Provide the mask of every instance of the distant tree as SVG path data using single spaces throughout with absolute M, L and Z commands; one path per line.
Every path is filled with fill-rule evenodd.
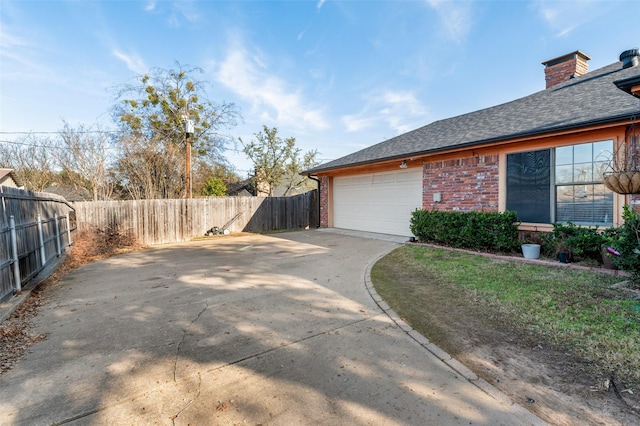
M 15 173 L 26 189 L 40 192 L 47 188 L 58 181 L 59 177 L 56 171 L 58 167 L 55 157 L 51 153 L 59 148 L 58 140 L 48 137 L 41 137 L 32 134 L 28 134 L 12 143 L 0 143 L 0 166 L 14 169 Z
M 254 179 L 259 195 L 273 196 L 276 188 L 284 183 L 286 187 L 285 195 L 289 194 L 292 190 L 300 187 L 306 180 L 297 174 L 306 168 L 308 164 L 317 164 L 316 157 L 318 153 L 317 150 L 309 151 L 301 156 L 301 150 L 295 146 L 295 138 L 291 137 L 284 139 L 278 136 L 278 129 L 263 125 L 263 130 L 255 135 L 256 139 L 247 144 L 240 138 L 244 153 L 253 163 L 255 171 Z
M 110 159 L 109 150 L 112 144 L 112 137 L 99 127 L 91 128 L 81 125 L 76 129 L 71 127 L 68 123 L 64 122 L 64 127 L 60 133 L 61 141 L 60 149 L 53 151 L 61 168 L 62 172 L 68 183 L 72 185 L 78 190 L 85 190 L 90 194 L 93 201 L 110 199 L 113 193 L 114 185 L 109 167 Z
M 206 178 L 205 184 L 201 192 L 202 196 L 225 196 L 227 188 L 225 184 L 220 177 L 213 177 Z
M 184 169 L 184 158 L 181 148 L 172 144 L 165 144 L 157 138 L 148 138 L 131 136 L 127 138 L 119 137 L 117 145 L 117 158 L 114 170 L 116 182 L 125 194 L 125 198 L 134 199 L 156 199 L 179 198 L 184 192 L 184 182 L 179 171 Z
M 227 187 L 232 184 L 240 181 L 240 178 L 231 165 L 225 162 L 217 162 L 212 165 L 208 162 L 198 160 L 194 164 L 192 177 L 193 187 L 193 193 L 205 195 L 203 192 L 206 185 L 206 181 L 211 178 L 217 178 Z
M 317 158 L 318 152 L 317 150 L 312 150 L 302 154 L 301 150 L 296 148 L 292 154 L 291 159 L 286 165 L 285 170 L 285 176 L 283 181 L 285 185 L 285 189 L 284 196 L 288 195 L 295 190 L 310 190 L 315 188 L 317 184 L 316 182 L 301 174 L 304 170 L 308 170 L 320 164 L 320 162 Z
M 193 134 L 190 139 L 194 161 L 203 158 L 212 163 L 221 161 L 226 142 L 231 138 L 219 132 L 223 129 L 235 125 L 239 115 L 232 103 L 215 104 L 207 99 L 204 83 L 194 78 L 193 74 L 203 72 L 200 68 L 187 69 L 177 62 L 177 69 L 152 69 L 150 73 L 138 76 L 136 84 L 123 86 L 118 93 L 119 102 L 112 109 L 113 118 L 119 125 L 124 135 L 118 140 L 121 152 L 135 156 L 135 161 L 121 157 L 117 163 L 121 182 L 135 181 L 140 186 L 130 191 L 131 196 L 160 196 L 174 198 L 185 194 L 185 121 L 187 116 L 194 124 Z M 135 167 L 142 166 L 155 168 L 142 173 Z M 181 156 L 183 167 L 176 167 Z M 156 156 L 165 156 L 165 162 Z M 181 182 L 181 187 L 175 184 Z

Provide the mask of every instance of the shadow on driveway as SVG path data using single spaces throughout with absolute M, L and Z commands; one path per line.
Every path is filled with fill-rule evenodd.
M 156 247 L 83 266 L 65 277 L 51 293 L 37 320 L 37 333 L 48 333 L 48 339 L 33 346 L 30 354 L 0 379 L 0 423 L 10 425 L 63 424 L 271 424 L 384 425 L 467 424 L 506 425 L 525 424 L 518 406 L 492 398 L 452 370 L 400 330 L 374 303 L 363 284 L 367 266 L 395 247 L 397 243 L 328 232 L 307 231 L 266 236 L 223 237 Z

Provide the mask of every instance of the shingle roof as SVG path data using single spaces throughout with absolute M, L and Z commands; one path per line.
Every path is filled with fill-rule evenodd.
M 640 104 L 637 99 L 617 88 L 614 81 L 640 75 L 640 67 L 623 69 L 620 61 L 610 65 L 525 97 L 503 104 L 454 117 L 437 121 L 425 126 L 316 167 L 306 172 L 312 174 L 350 166 L 361 165 L 389 159 L 402 158 L 463 147 L 510 140 L 521 137 L 538 135 L 564 130 L 576 129 L 594 124 L 621 121 L 640 114 Z
M 15 173 L 13 169 L 7 168 L 0 168 L 0 181 L 4 181 L 4 179 L 8 176 L 10 176 L 13 180 L 17 186 L 22 186 L 22 184 L 16 173 Z

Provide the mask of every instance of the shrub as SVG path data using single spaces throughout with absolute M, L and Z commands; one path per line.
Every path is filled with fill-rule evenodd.
M 417 210 L 412 213 L 410 227 L 412 232 L 420 241 L 474 250 L 485 251 L 510 252 L 514 250 L 519 246 L 517 216 L 515 212 L 507 211 L 502 213 L 481 211 L 461 212 L 456 212 L 432 210 Z
M 576 225 L 571 222 L 565 224 L 556 222 L 553 226 L 553 230 L 544 236 L 543 250 L 546 255 L 553 256 L 565 247 L 569 248 L 572 254 L 578 256 L 583 259 L 590 259 L 602 263 L 601 248 L 606 241 L 606 237 L 599 231 L 598 226 L 592 227 L 585 227 Z
M 611 241 L 613 248 L 619 252 L 619 256 L 614 257 L 614 261 L 619 268 L 630 273 L 632 280 L 636 286 L 640 285 L 640 215 L 636 210 L 631 208 L 627 204 L 623 208 L 623 214 L 624 224 L 617 229 L 617 235 Z

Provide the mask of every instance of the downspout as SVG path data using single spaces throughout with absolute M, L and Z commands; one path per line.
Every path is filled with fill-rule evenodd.
M 317 182 L 318 198 L 318 222 L 316 228 L 320 228 L 321 220 L 321 204 L 320 189 L 321 187 L 320 180 L 314 177 L 312 177 L 310 173 L 306 173 L 308 178 Z

